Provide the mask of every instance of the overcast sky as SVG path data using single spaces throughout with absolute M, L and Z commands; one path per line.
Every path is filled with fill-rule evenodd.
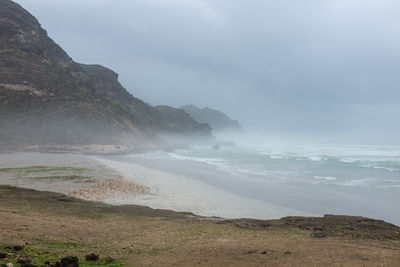
M 321 141 L 384 143 L 400 143 L 400 1 L 395 0 L 223 0 L 46 0 L 17 0 L 35 16 L 53 39 L 64 48 L 75 61 L 83 63 L 98 63 L 108 67 L 119 73 L 121 83 L 136 96 L 153 105 L 166 104 L 178 107 L 185 104 L 194 104 L 219 109 L 241 122 L 248 131 L 258 130 L 271 134 L 317 137 Z

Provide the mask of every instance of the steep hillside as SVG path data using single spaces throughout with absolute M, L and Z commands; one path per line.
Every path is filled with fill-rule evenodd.
M 183 133 L 185 135 L 190 135 L 194 132 L 202 136 L 207 136 L 212 130 L 210 126 L 206 123 L 200 124 L 203 130 L 199 130 L 198 122 L 196 121 L 188 114 L 183 110 L 163 105 L 165 106 L 156 106 L 157 110 L 163 115 L 163 121 L 166 127 L 175 131 Z
M 173 127 L 169 127 L 170 123 L 165 123 L 165 115 L 153 107 L 134 97 L 123 88 L 118 81 L 118 75 L 112 71 L 99 65 L 85 65 L 76 63 L 54 42 L 49 38 L 36 19 L 19 5 L 9 0 L 0 0 L 0 142 L 10 144 L 59 145 L 89 145 L 93 144 L 110 145 L 124 145 L 130 147 L 142 147 L 153 146 L 158 144 L 157 132 L 167 132 L 175 134 L 183 134 Z M 205 125 L 198 124 L 194 120 L 188 125 L 191 130 L 184 133 L 188 134 L 211 136 Z
M 193 118 L 197 121 L 201 123 L 205 123 L 209 124 L 214 131 L 232 131 L 241 132 L 243 131 L 238 121 L 233 120 L 223 113 L 219 111 L 206 107 L 202 109 L 194 105 L 187 105 L 180 108 L 187 113 Z

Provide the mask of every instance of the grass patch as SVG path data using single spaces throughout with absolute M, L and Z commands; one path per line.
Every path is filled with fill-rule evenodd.
M 58 261 L 59 261 L 59 258 L 56 253 L 45 252 L 45 253 L 38 255 L 34 258 L 32 260 L 32 264 L 39 266 L 45 266 L 43 265 L 47 262 L 51 262 L 49 263 L 54 264 Z
M 0 245 L 0 252 L 4 252 L 8 254 L 7 259 L 0 259 L 0 265 L 11 263 L 16 267 L 22 265 L 17 261 L 20 259 L 25 259 L 29 258 L 31 260 L 31 264 L 39 266 L 48 266 L 46 263 L 53 265 L 61 260 L 64 256 L 69 255 L 74 255 L 71 251 L 68 252 L 64 251 L 63 253 L 55 252 L 44 251 L 34 248 L 25 246 L 22 250 L 17 251 L 12 248 L 14 246 Z M 122 267 L 126 265 L 122 261 L 114 260 L 109 260 L 105 258 L 101 258 L 97 260 L 93 261 L 88 261 L 83 257 L 78 257 L 79 261 L 79 266 L 86 267 Z M 43 241 L 39 244 L 47 247 L 48 249 L 55 248 L 70 249 L 77 248 L 77 246 L 71 248 L 72 243 L 69 243 L 57 241 Z
M 279 234 L 277 235 L 282 235 L 286 237 L 292 236 L 303 237 L 310 237 L 310 232 L 304 230 L 300 230 L 296 228 L 292 228 L 285 231 L 286 230 L 275 232 Z
M 61 171 L 68 171 L 81 172 L 87 170 L 86 168 L 72 167 L 65 167 L 67 166 L 60 167 L 40 166 L 27 166 L 29 167 L 9 168 L 0 168 L 0 172 L 5 172 L 22 171 L 28 173 L 44 172 Z
M 70 249 L 81 248 L 86 247 L 86 245 L 82 243 L 78 243 L 66 242 L 55 240 L 37 240 L 35 243 L 41 246 L 52 248 Z
M 185 211 L 181 212 L 179 212 L 180 214 L 187 215 L 196 216 L 193 212 Z
M 276 221 L 269 221 L 268 223 L 272 226 L 281 226 L 285 224 L 285 222 L 283 221 L 278 220 Z
M 83 176 L 71 175 L 69 176 L 47 176 L 31 177 L 32 178 L 38 180 L 76 180 L 87 179 L 90 177 Z

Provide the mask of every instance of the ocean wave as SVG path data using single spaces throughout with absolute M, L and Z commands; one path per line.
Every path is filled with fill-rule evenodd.
M 362 168 L 369 168 L 381 170 L 392 171 L 390 172 L 400 171 L 400 169 L 398 168 L 394 168 L 382 166 L 370 165 L 361 165 Z
M 222 149 L 217 151 L 212 150 L 208 147 L 198 147 L 198 148 L 187 150 L 179 150 L 171 152 L 160 152 L 147 155 L 153 157 L 167 158 L 173 160 L 185 160 L 199 162 L 213 166 L 216 170 L 224 172 L 243 180 L 271 183 L 280 183 L 284 184 L 297 183 L 348 186 L 374 187 L 378 188 L 379 186 L 396 187 L 400 184 L 400 178 L 397 174 L 400 170 L 400 162 L 384 157 L 379 158 L 357 155 L 340 155 L 336 157 L 327 153 L 313 153 L 309 150 L 296 153 L 292 151 L 262 151 L 238 147 Z M 385 182 L 386 178 L 395 180 L 389 183 Z M 357 154 L 362 154 L 359 150 Z M 386 153 L 393 155 L 396 153 Z
M 168 153 L 168 156 L 173 159 L 180 160 L 187 160 L 204 163 L 216 167 L 217 170 L 222 171 L 229 173 L 233 175 L 237 175 L 241 173 L 247 173 L 248 171 L 241 168 L 237 166 L 234 166 L 230 164 L 225 160 L 220 158 L 204 158 L 200 157 L 184 156 L 179 155 L 175 153 Z
M 369 186 L 370 184 L 370 182 L 368 180 L 364 179 L 358 179 L 356 180 L 343 180 L 339 182 L 338 182 L 334 184 L 345 186 L 355 187 L 356 186 Z
M 400 171 L 400 169 L 395 168 L 391 168 L 378 166 L 373 166 L 374 169 L 382 169 L 390 171 Z
M 354 163 L 359 161 L 359 159 L 346 158 L 342 158 L 338 160 L 344 163 Z
M 313 176 L 313 179 L 321 180 L 332 181 L 336 181 L 337 179 L 336 177 L 324 176 Z
M 271 155 L 270 158 L 273 159 L 282 159 L 285 157 L 281 156 Z
M 351 162 L 360 160 L 369 159 L 378 161 L 383 159 L 384 160 L 391 159 L 395 161 L 400 161 L 400 146 L 367 146 L 363 145 L 357 146 L 352 145 L 344 146 L 314 146 L 310 145 L 308 146 L 286 147 L 272 147 L 268 149 L 262 148 L 257 152 L 261 155 L 293 156 L 310 158 L 317 157 L 328 157 L 339 158 L 344 159 L 344 161 L 350 160 Z
M 307 158 L 312 161 L 321 161 L 324 159 L 322 157 L 318 156 L 308 156 Z

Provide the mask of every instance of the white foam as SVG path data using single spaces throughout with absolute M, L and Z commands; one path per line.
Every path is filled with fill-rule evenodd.
M 341 162 L 348 163 L 354 163 L 358 161 L 357 159 L 351 158 L 344 158 L 340 159 Z
M 225 148 L 215 152 L 208 147 L 200 147 L 188 150 L 181 150 L 171 153 L 160 152 L 149 156 L 178 160 L 187 160 L 199 162 L 214 166 L 217 170 L 231 174 L 242 180 L 262 182 L 267 184 L 278 183 L 298 183 L 325 184 L 347 186 L 375 186 L 384 185 L 383 178 L 389 178 L 400 171 L 400 158 L 387 158 L 398 154 L 400 147 L 352 146 L 340 146 L 338 147 L 299 147 L 279 149 L 252 149 L 239 147 Z M 340 178 L 335 177 L 338 171 L 344 177 Z M 378 169 L 382 171 L 382 175 L 376 177 Z M 332 175 L 317 175 L 326 171 Z M 311 162 L 319 165 L 310 169 Z M 359 169 L 362 168 L 371 168 L 371 171 Z
M 313 179 L 322 180 L 332 181 L 336 181 L 337 179 L 336 177 L 322 176 L 313 176 Z
M 377 166 L 373 166 L 374 169 L 382 169 L 390 171 L 400 171 L 400 169 L 392 168 Z
M 322 157 L 318 156 L 309 156 L 308 159 L 312 161 L 321 161 L 324 159 Z
M 356 186 L 368 186 L 369 184 L 367 180 L 363 179 L 359 179 L 355 180 L 349 180 L 338 182 L 337 183 L 338 185 L 349 186 L 353 187 Z
M 400 171 L 400 169 L 394 168 L 385 167 L 381 166 L 369 165 L 363 165 L 360 167 L 367 168 L 380 169 L 390 171 Z

